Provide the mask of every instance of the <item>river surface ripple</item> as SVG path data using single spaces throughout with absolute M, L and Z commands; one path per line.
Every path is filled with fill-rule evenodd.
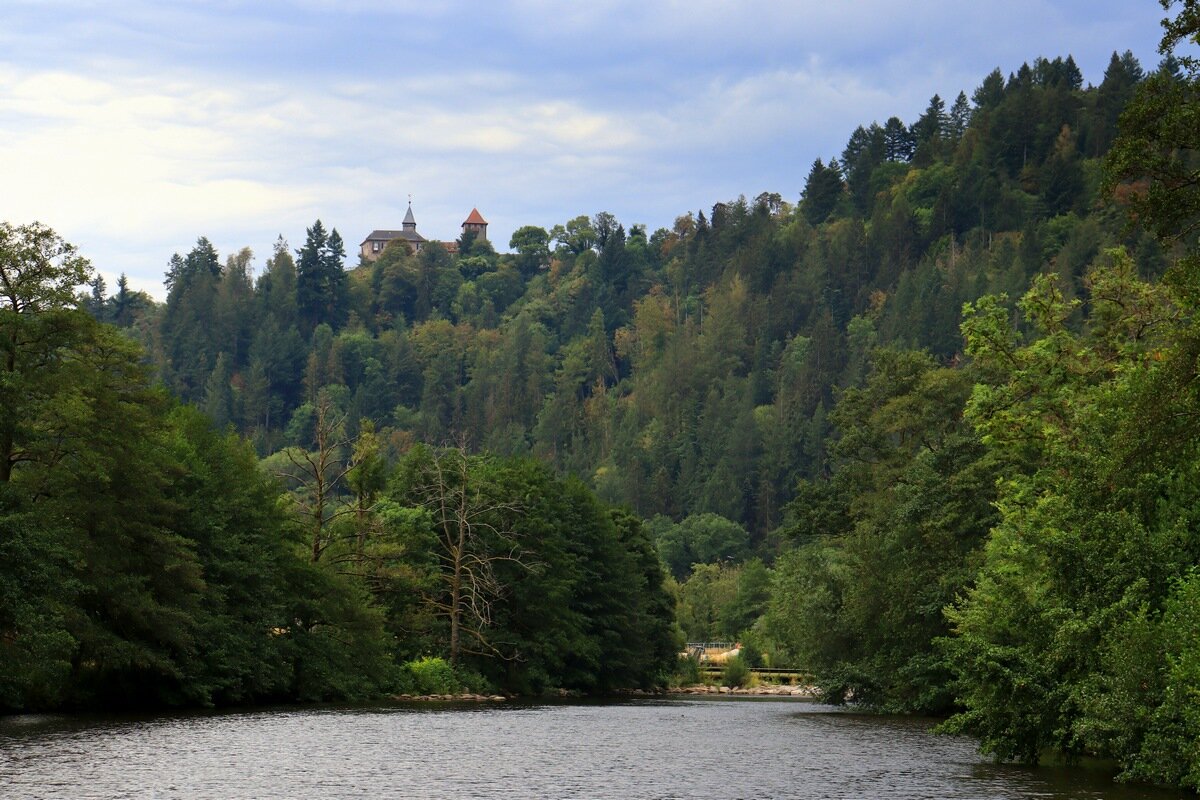
M 1182 798 L 1182 794 L 1111 785 L 1105 771 L 1080 767 L 1027 768 L 992 764 L 978 755 L 971 739 L 930 734 L 928 721 L 858 715 L 800 700 L 681 698 L 607 703 L 292 709 L 144 717 L 27 716 L 0 718 L 0 798 L 147 799 L 179 798 L 189 800 L 391 798 L 1017 798 Z

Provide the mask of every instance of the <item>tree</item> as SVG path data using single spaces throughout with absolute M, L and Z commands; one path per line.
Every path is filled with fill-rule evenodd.
M 218 356 L 215 366 L 206 383 L 203 409 L 217 428 L 224 428 L 234 420 L 234 400 L 231 386 L 232 370 L 229 357 L 225 352 L 221 352 Z
M 885 158 L 890 161 L 907 161 L 911 159 L 915 147 L 910 130 L 898 117 L 893 116 L 887 120 L 883 129 Z
M 336 408 L 331 392 L 320 391 L 313 408 L 312 450 L 302 447 L 287 448 L 283 451 L 289 466 L 279 476 L 300 488 L 293 496 L 296 507 L 307 529 L 312 563 L 319 562 L 333 541 L 331 522 L 354 512 L 354 508 L 337 508 L 336 498 L 340 485 L 352 468 L 347 462 L 345 450 L 350 443 L 345 436 L 345 414 Z
M 1158 72 L 1140 84 L 1121 117 L 1121 135 L 1106 158 L 1105 191 L 1128 206 L 1134 219 L 1166 244 L 1187 241 L 1200 225 L 1200 170 L 1197 166 L 1197 154 L 1200 149 L 1200 67 L 1191 56 L 1179 59 L 1186 71 L 1181 81 Z M 1200 30 L 1193 4 L 1188 2 L 1178 19 L 1169 23 L 1160 49 L 1166 56 L 1184 38 Z M 1169 279 L 1181 285 L 1194 285 L 1198 258 L 1190 249 L 1179 261 Z
M 1004 98 L 1005 90 L 1004 77 L 998 66 L 984 80 L 973 94 L 972 100 L 977 110 L 982 111 L 990 110 L 1000 105 Z
M 134 324 L 135 320 L 154 304 L 151 298 L 143 292 L 131 291 L 126 274 L 122 273 L 118 278 L 117 291 L 110 300 L 111 310 L 111 322 L 119 328 L 126 328 Z
M 1132 52 L 1127 50 L 1121 57 L 1114 51 L 1105 72 L 1104 79 L 1098 89 L 1096 104 L 1094 112 L 1091 153 L 1097 156 L 1107 151 L 1117 135 L 1118 120 L 1124 108 L 1128 105 L 1134 94 L 1136 87 L 1144 78 L 1144 72 Z
M 253 253 L 249 248 L 243 248 L 236 254 L 228 257 L 218 287 L 214 320 L 217 326 L 212 333 L 220 352 L 226 352 L 231 359 L 231 365 L 240 367 L 246 364 L 252 331 L 254 298 L 250 269 Z
M 584 214 L 570 220 L 563 225 L 554 225 L 549 234 L 550 240 L 558 243 L 558 248 L 570 254 L 578 255 L 595 246 L 597 239 L 597 232 L 593 229 L 591 220 Z
M 831 159 L 829 166 L 825 166 L 819 158 L 814 161 L 807 178 L 803 194 L 804 203 L 803 208 L 805 218 L 814 226 L 826 220 L 833 211 L 844 190 L 844 186 L 840 168 L 836 160 Z
M 991 505 L 998 468 L 961 415 L 975 377 L 969 370 L 939 367 L 923 352 L 875 350 L 871 355 L 871 370 L 862 385 L 845 389 L 830 417 L 841 435 L 831 446 L 839 466 L 831 480 L 802 485 L 788 508 L 789 532 L 801 546 L 779 568 L 764 628 L 783 650 L 816 673 L 816 681 L 829 699 L 839 703 L 851 692 L 857 702 L 895 710 L 941 713 L 953 706 L 950 665 L 935 643 L 950 632 L 941 610 L 971 581 L 974 558 L 996 515 Z
M 280 235 L 274 245 L 272 255 L 268 260 L 255 288 L 258 316 L 273 318 L 280 330 L 287 330 L 297 325 L 297 276 L 295 263 L 284 238 Z
M 936 93 L 930 100 L 927 109 L 912 126 L 912 135 L 914 144 L 918 147 L 937 137 L 946 138 L 950 121 L 945 109 L 945 103 Z
M 304 326 L 303 330 L 308 333 L 319 324 L 326 323 L 337 330 L 344 324 L 348 312 L 346 277 L 343 267 L 345 252 L 341 238 L 336 229 L 327 234 L 319 218 L 306 232 L 305 246 L 298 251 L 296 292 L 300 319 Z
M 17 464 L 46 456 L 33 442 L 44 437 L 52 442 L 51 433 L 37 424 L 39 409 L 61 390 L 56 380 L 62 360 L 62 347 L 76 340 L 81 330 L 79 316 L 74 312 L 75 288 L 88 280 L 91 264 L 50 229 L 37 223 L 19 226 L 0 221 L 0 376 L 0 406 L 5 410 L 0 416 L 0 483 L 8 483 Z
M 692 570 L 694 565 L 741 561 L 748 551 L 749 537 L 745 529 L 737 523 L 713 513 L 704 513 L 690 516 L 660 533 L 657 545 L 662 558 L 676 578 L 682 580 Z
M 168 277 L 169 290 L 161 328 L 162 345 L 165 358 L 164 371 L 168 383 L 179 397 L 187 401 L 201 401 L 206 379 L 213 369 L 220 347 L 210 336 L 218 329 L 217 316 L 217 300 L 221 271 L 217 251 L 206 237 L 200 237 L 186 257 L 173 257 Z
M 85 306 L 87 310 L 93 317 L 102 322 L 106 321 L 106 284 L 102 276 L 97 274 L 89 284 L 91 291 L 86 301 Z
M 523 226 L 515 231 L 510 240 L 509 246 L 518 252 L 518 266 L 523 276 L 530 277 L 548 263 L 550 235 L 542 228 L 535 226 Z
M 869 213 L 872 196 L 871 190 L 872 178 L 876 168 L 886 159 L 884 129 L 876 123 L 872 123 L 868 128 L 858 127 L 851 136 L 842 154 L 841 163 L 851 195 L 859 211 Z
M 1180 317 L 1167 287 L 1141 282 L 1127 253 L 1116 249 L 1089 272 L 1091 311 L 1081 332 L 1070 325 L 1081 302 L 1067 297 L 1052 276 L 1038 278 L 1019 305 L 1037 336 L 1023 341 L 998 298 L 984 298 L 968 307 L 964 327 L 969 351 L 990 378 L 976 388 L 966 411 L 986 443 L 1026 468 L 1003 485 L 996 504 L 1001 516 L 991 534 L 975 584 L 948 614 L 956 633 L 948 651 L 957 668 L 964 711 L 951 719 L 950 728 L 979 735 L 985 749 L 1001 757 L 1036 762 L 1044 751 L 1103 754 L 1129 770 L 1151 748 L 1162 754 L 1165 738 L 1151 738 L 1153 712 L 1164 703 L 1164 677 L 1171 664 L 1161 615 L 1191 576 L 1200 551 L 1195 525 L 1196 415 L 1178 412 L 1193 403 L 1195 323 Z
M 469 457 L 462 446 L 439 451 L 418 447 L 413 450 L 400 468 L 401 497 L 430 513 L 439 566 L 439 592 L 428 599 L 431 606 L 449 624 L 448 653 L 450 664 L 457 664 L 465 652 L 510 657 L 492 640 L 494 607 L 507 590 L 498 573 L 500 563 L 511 563 L 527 569 L 532 563 L 508 514 L 520 513 L 520 505 L 514 500 L 494 496 L 487 483 L 489 462 L 481 457 Z
M 953 139 L 957 140 L 961 138 L 970 122 L 971 112 L 969 103 L 964 91 L 960 91 L 949 113 L 948 131 Z

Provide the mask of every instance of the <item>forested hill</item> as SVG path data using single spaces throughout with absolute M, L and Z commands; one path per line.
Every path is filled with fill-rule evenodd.
M 0 707 L 91 705 L 148 693 L 154 703 L 208 703 L 371 696 L 403 686 L 465 683 L 529 691 L 663 685 L 679 650 L 670 611 L 689 640 L 740 639 L 745 660 L 804 667 L 829 701 L 948 716 L 947 729 L 974 734 L 993 755 L 1035 762 L 1046 752 L 1111 758 L 1127 778 L 1200 788 L 1200 534 L 1200 326 L 1200 133 L 1200 59 L 1168 56 L 1149 74 L 1128 53 L 1114 56 L 1098 86 L 1087 85 L 1069 56 L 991 74 L 948 104 L 936 95 L 920 118 L 857 127 L 842 153 L 815 159 L 796 205 L 771 192 L 716 204 L 652 233 L 603 213 L 515 232 L 507 255 L 468 235 L 457 248 L 389 246 L 377 261 L 347 270 L 341 235 L 316 221 L 298 250 L 280 240 L 254 280 L 249 249 L 221 258 L 206 239 L 169 261 L 166 304 L 96 281 L 78 309 L 86 265 L 46 228 L 0 225 L 0 403 Z M 1200 37 L 1200 11 L 1192 0 L 1165 27 L 1163 54 Z
M 1126 240 L 1122 213 L 1098 202 L 1099 161 L 1114 140 L 1118 116 L 1145 72 L 1129 52 L 1113 58 L 1098 86 L 1086 86 L 1072 58 L 1038 59 L 1006 76 L 998 69 L 949 103 L 936 96 L 911 124 L 894 117 L 854 129 L 842 154 L 815 159 L 798 203 L 787 202 L 802 187 L 786 187 L 679 217 L 671 230 L 626 226 L 607 213 L 577 217 L 551 229 L 523 227 L 512 236 L 513 254 L 498 255 L 486 241 L 463 240 L 456 258 L 434 244 L 415 256 L 396 243 L 377 261 L 345 270 L 341 236 L 316 222 L 295 252 L 281 238 L 254 280 L 249 249 L 221 259 L 206 239 L 169 262 L 166 306 L 151 306 L 122 287 L 110 298 L 97 283 L 90 304 L 98 317 L 135 330 L 163 381 L 177 397 L 202 407 L 220 426 L 231 422 L 265 456 L 288 445 L 310 445 L 314 402 L 326 390 L 352 422 L 370 419 L 394 455 L 415 442 L 466 441 L 471 449 L 499 454 L 535 454 L 561 473 L 582 476 L 605 500 L 629 506 L 644 518 L 712 512 L 746 527 L 758 539 L 779 526 L 798 481 L 828 474 L 829 415 L 839 389 L 862 382 L 873 347 L 914 347 L 947 364 L 963 350 L 959 329 L 961 304 L 993 291 L 1018 296 L 1036 273 L 1053 268 L 1075 294 L 1086 268 L 1107 246 L 1128 243 L 1144 275 L 1161 271 L 1162 253 L 1147 239 Z

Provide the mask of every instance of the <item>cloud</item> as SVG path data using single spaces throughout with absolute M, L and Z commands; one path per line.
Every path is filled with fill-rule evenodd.
M 411 191 L 425 235 L 449 238 L 472 205 L 481 207 L 501 248 L 518 225 L 557 223 L 577 214 L 608 210 L 629 221 L 668 225 L 677 213 L 767 189 L 796 197 L 812 159 L 838 154 L 854 126 L 896 114 L 911 121 L 936 91 L 946 98 L 973 87 L 996 65 L 1007 71 L 1038 55 L 1073 52 L 1089 80 L 1098 81 L 1109 51 L 1127 47 L 1151 57 L 1159 13 L 1154 3 L 1019 0 L 1001 5 L 932 0 L 901 5 L 875 0 L 850 4 L 765 0 L 596 0 L 586 3 L 528 0 L 495 3 L 290 0 L 248 3 L 53 0 L 12 4 L 0 38 L 0 219 L 41 219 L 75 242 L 109 273 L 128 271 L 137 286 L 159 281 L 167 258 L 207 234 L 225 254 L 246 244 L 265 253 L 280 232 L 297 242 L 318 215 L 352 242 L 372 228 L 396 225 Z

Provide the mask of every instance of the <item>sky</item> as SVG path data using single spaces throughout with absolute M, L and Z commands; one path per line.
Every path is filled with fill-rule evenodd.
M 410 196 L 419 231 L 429 239 L 454 239 L 473 206 L 490 222 L 489 239 L 504 253 L 512 231 L 525 224 L 549 228 L 581 214 L 609 211 L 627 226 L 669 227 L 678 215 L 767 190 L 795 203 L 814 158 L 837 157 L 855 126 L 895 116 L 912 123 L 936 92 L 949 103 L 998 66 L 1006 75 L 1034 58 L 1073 55 L 1088 83 L 1099 84 L 1112 52 L 1130 49 L 1148 70 L 1156 66 L 1162 9 L 1157 0 L 908 0 L 791 0 L 494 0 L 483 2 L 392 0 L 0 0 L 0 221 L 46 223 L 89 258 L 113 291 L 118 274 L 161 300 L 167 260 L 206 235 L 224 256 L 250 246 L 259 270 L 280 235 L 297 249 L 316 218 L 339 230 L 356 265 L 357 245 L 375 228 L 399 228 Z

